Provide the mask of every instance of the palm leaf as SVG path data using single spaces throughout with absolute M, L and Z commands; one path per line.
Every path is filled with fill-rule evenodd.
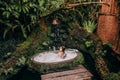
M 8 28 L 4 30 L 3 37 L 5 39 L 7 33 L 9 32 L 10 28 Z
M 26 30 L 23 25 L 22 27 L 21 25 L 21 28 L 24 38 L 27 38 Z

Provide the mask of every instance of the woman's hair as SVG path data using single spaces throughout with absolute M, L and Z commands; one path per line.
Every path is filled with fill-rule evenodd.
M 63 46 L 61 46 L 63 53 L 65 51 L 65 47 Z

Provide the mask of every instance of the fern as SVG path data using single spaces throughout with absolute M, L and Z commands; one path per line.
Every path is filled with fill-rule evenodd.
M 3 34 L 3 38 L 7 38 L 5 37 L 10 35 L 6 33 L 10 32 L 12 33 L 15 29 L 19 29 L 19 32 L 20 30 L 22 34 L 23 32 L 23 37 L 26 38 L 27 38 L 27 36 L 26 32 L 29 31 L 30 33 L 31 29 L 30 30 L 31 26 L 37 22 L 37 16 L 39 15 L 38 12 L 39 14 L 39 9 L 38 2 L 35 1 L 37 0 L 28 1 L 30 0 L 22 0 L 18 1 L 12 0 L 7 1 L 1 0 L 0 3 L 0 7 L 1 5 L 0 10 L 1 10 L 0 14 L 1 18 L 0 20 L 0 24 L 2 24 L 2 26 L 0 26 L 3 30 L 4 30 L 2 34 Z M 33 16 L 30 15 L 35 15 Z
M 84 29 L 85 29 L 90 33 L 94 32 L 94 31 L 96 28 L 97 24 L 93 21 L 87 20 L 89 21 L 84 21 L 83 24 Z
M 63 3 L 64 5 L 64 0 L 36 0 L 38 1 L 34 0 L 31 1 L 27 0 L 21 0 L 17 1 L 13 0 L 9 0 L 7 1 L 1 0 L 0 3 L 0 7 L 1 5 L 0 10 L 1 10 L 0 15 L 2 21 L 0 22 L 0 24 L 4 25 L 2 26 L 4 27 L 0 27 L 4 30 L 3 35 L 4 33 L 3 38 L 7 38 L 5 37 L 10 35 L 6 33 L 11 32 L 12 34 L 13 30 L 12 32 L 13 28 L 15 32 L 15 29 L 19 30 L 18 29 L 20 30 L 23 35 L 24 38 L 27 38 L 27 34 L 28 30 L 29 32 L 31 31 L 31 27 L 32 25 L 37 23 L 38 21 L 37 22 L 37 17 L 42 16 L 40 17 L 45 16 L 52 13 L 54 11 L 62 7 L 61 6 Z M 10 24 L 10 26 L 6 25 L 6 19 L 8 21 L 7 24 Z M 1 23 L 1 22 L 5 22 L 3 23 Z M 13 27 L 16 26 L 18 27 Z M 16 31 L 15 34 L 17 33 Z

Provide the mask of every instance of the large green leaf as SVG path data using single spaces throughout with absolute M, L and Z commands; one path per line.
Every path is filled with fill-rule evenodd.
M 24 37 L 27 38 L 26 30 L 23 25 L 22 27 L 21 25 L 21 29 Z
M 4 40 L 6 36 L 6 35 L 10 29 L 11 28 L 6 28 L 8 29 L 5 29 L 3 36 Z
M 3 14 L 4 17 L 9 18 L 10 16 L 10 12 L 8 11 L 4 11 Z

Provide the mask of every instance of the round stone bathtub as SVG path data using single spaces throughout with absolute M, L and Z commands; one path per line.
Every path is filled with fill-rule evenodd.
M 47 51 L 39 53 L 33 56 L 31 59 L 33 62 L 41 64 L 43 63 L 44 64 L 55 64 L 64 62 L 68 62 L 74 60 L 78 55 L 79 51 L 76 49 L 66 49 L 65 51 L 66 57 L 64 58 L 59 57 L 58 54 L 59 51 L 58 50 L 54 51 Z

